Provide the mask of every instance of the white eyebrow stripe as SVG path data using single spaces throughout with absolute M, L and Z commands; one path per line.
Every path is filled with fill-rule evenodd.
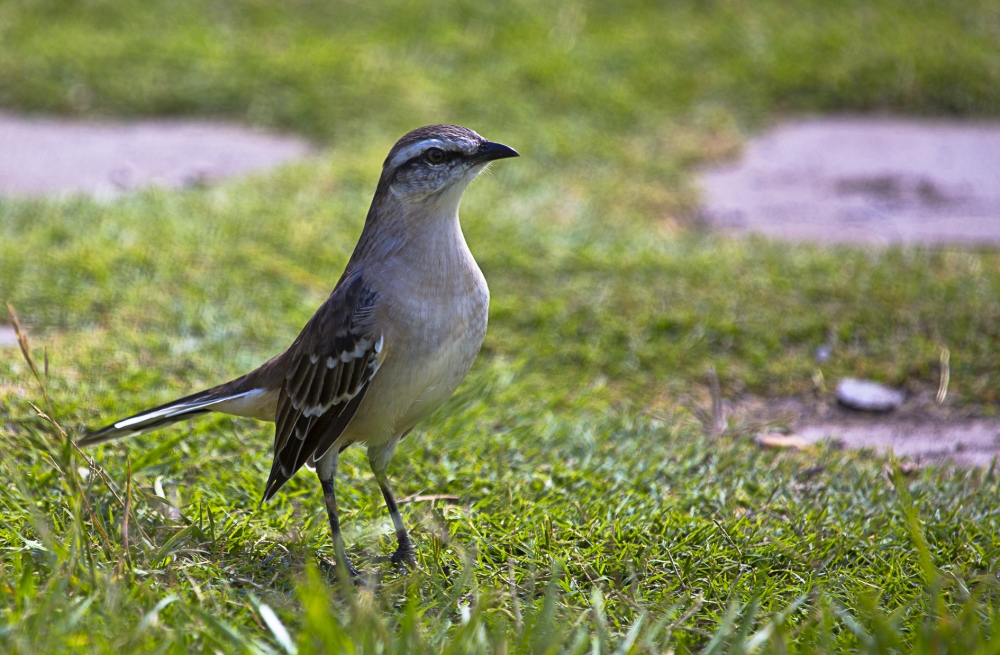
M 448 144 L 438 139 L 432 138 L 419 141 L 400 150 L 393 158 L 390 162 L 390 168 L 395 168 L 401 165 L 425 149 L 432 147 L 438 147 L 444 150 L 450 150 Z

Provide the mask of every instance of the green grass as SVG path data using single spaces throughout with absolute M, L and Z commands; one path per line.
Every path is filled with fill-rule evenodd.
M 698 418 L 706 403 L 705 368 L 716 367 L 726 396 L 813 393 L 813 376 L 867 375 L 920 392 L 937 386 L 940 349 L 951 349 L 952 402 L 989 414 L 997 409 L 1000 255 L 990 251 L 827 249 L 712 236 L 685 228 L 695 203 L 691 167 L 735 152 L 745 131 L 790 111 L 867 110 L 995 116 L 1000 108 L 1000 11 L 994 3 L 880 2 L 823 4 L 769 1 L 760 3 L 444 4 L 0 2 L 0 103 L 9 108 L 99 116 L 207 114 L 293 130 L 329 146 L 318 159 L 250 180 L 182 192 L 153 191 L 117 200 L 0 201 L 0 299 L 12 302 L 32 332 L 32 351 L 48 402 L 16 348 L 0 350 L 0 642 L 8 652 L 282 652 L 281 621 L 300 652 L 748 652 L 990 652 L 997 647 L 998 473 L 927 468 L 907 480 L 887 473 L 881 458 L 819 447 L 798 454 L 761 451 L 749 441 L 751 425 L 733 422 L 723 437 L 709 437 Z M 458 496 L 404 505 L 404 518 L 413 528 L 422 570 L 406 576 L 371 561 L 393 547 L 385 513 L 361 451 L 348 451 L 339 486 L 350 552 L 358 564 L 381 578 L 371 591 L 345 589 L 314 565 L 331 554 L 323 507 L 312 479 L 299 475 L 273 504 L 257 508 L 270 457 L 268 426 L 219 416 L 91 451 L 97 471 L 29 403 L 52 415 L 68 434 L 244 372 L 284 347 L 327 294 L 354 246 L 384 153 L 402 130 L 436 120 L 464 123 L 523 152 L 469 189 L 462 222 L 492 289 L 491 323 L 483 354 L 453 400 L 400 446 L 391 471 L 399 495 Z M 810 356 L 820 343 L 833 343 L 835 357 L 820 366 Z

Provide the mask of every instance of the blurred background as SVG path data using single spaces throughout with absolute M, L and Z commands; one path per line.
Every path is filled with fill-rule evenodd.
M 96 567 L 113 571 L 129 548 L 116 537 L 123 516 L 110 491 L 60 489 L 48 473 L 59 432 L 36 412 L 43 383 L 51 411 L 69 434 L 242 373 L 285 347 L 335 284 L 358 236 L 386 152 L 403 132 L 428 123 L 460 123 L 523 154 L 472 185 L 463 202 L 463 227 L 492 289 L 490 331 L 477 365 L 451 405 L 400 447 L 394 467 L 400 493 L 454 496 L 475 513 L 412 505 L 424 566 L 461 567 L 465 551 L 478 549 L 472 578 L 502 584 L 514 556 L 526 603 L 542 603 L 546 579 L 532 577 L 556 556 L 566 561 L 565 608 L 587 610 L 592 584 L 631 590 L 628 601 L 607 591 L 610 632 L 621 637 L 639 614 L 688 601 L 682 643 L 704 644 L 735 601 L 748 603 L 762 581 L 729 564 L 757 551 L 771 592 L 760 613 L 778 611 L 822 582 L 854 608 L 868 578 L 884 579 L 888 607 L 920 602 L 919 557 L 882 474 L 884 460 L 811 443 L 839 434 L 851 445 L 904 448 L 905 435 L 925 430 L 915 461 L 990 464 L 997 450 L 1000 241 L 1000 4 L 992 0 L 557 2 L 387 1 L 1 0 L 0 5 L 0 298 L 13 305 L 30 334 L 39 382 L 14 344 L 13 326 L 0 326 L 0 431 L 12 456 L 0 464 L 18 489 L 4 492 L 12 520 L 0 537 L 16 545 L 73 528 L 71 498 L 82 498 L 110 516 L 103 544 L 93 526 L 71 538 L 107 558 Z M 107 609 L 49 635 L 61 645 L 90 630 L 89 643 L 114 648 L 116 633 L 180 644 L 212 643 L 213 628 L 193 610 L 166 615 L 167 633 L 135 628 L 164 594 L 176 592 L 197 608 L 191 585 L 165 570 L 194 557 L 194 580 L 273 579 L 273 604 L 295 633 L 303 620 L 294 591 L 310 549 L 326 548 L 311 481 L 294 480 L 283 500 L 263 514 L 255 510 L 270 451 L 268 426 L 218 417 L 96 452 L 123 489 L 127 455 L 138 487 L 195 517 L 212 507 L 221 530 L 197 537 L 144 496 L 135 503 L 149 545 L 129 556 L 151 577 L 114 577 L 66 592 L 108 598 L 124 578 L 136 589 L 121 616 Z M 969 510 L 947 520 L 966 527 L 928 535 L 930 552 L 962 575 L 995 570 L 1000 537 L 988 496 L 964 487 Z M 356 561 L 390 545 L 358 452 L 347 458 L 345 504 Z M 839 409 L 836 388 L 845 377 L 875 381 L 895 395 L 889 418 Z M 57 554 L 26 561 L 9 549 L 0 577 L 33 569 L 41 586 L 78 564 Z M 779 487 L 806 526 L 804 535 L 742 516 L 771 509 Z M 958 495 L 953 478 L 932 468 L 924 474 L 925 503 L 944 508 Z M 224 619 L 280 647 L 249 600 Z M 11 609 L 13 633 L 40 644 L 30 611 Z M 808 561 L 787 555 L 812 538 L 841 542 Z M 776 454 L 759 446 L 770 432 L 801 437 Z M 830 493 L 819 502 L 799 473 L 813 469 Z M 717 525 L 731 531 L 678 545 L 680 536 Z M 631 529 L 610 549 L 582 538 Z M 671 565 L 641 556 L 672 540 Z M 591 489 L 582 501 L 550 493 L 553 475 L 559 489 Z M 871 435 L 876 420 L 882 441 L 852 443 L 849 430 Z M 891 546 L 905 564 L 882 562 L 875 553 Z M 183 545 L 215 555 L 173 553 Z

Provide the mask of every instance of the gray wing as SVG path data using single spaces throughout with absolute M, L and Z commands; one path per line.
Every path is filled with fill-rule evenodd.
M 378 300 L 377 294 L 368 287 L 359 273 L 345 277 L 306 325 L 295 341 L 275 363 L 284 373 L 276 409 L 273 465 L 263 496 L 265 502 L 313 456 L 318 460 L 333 445 L 352 419 L 381 363 L 384 337 L 372 324 L 371 313 Z

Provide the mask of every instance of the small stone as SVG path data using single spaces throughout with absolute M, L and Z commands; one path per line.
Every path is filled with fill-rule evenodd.
M 845 378 L 837 385 L 836 394 L 838 402 L 844 406 L 852 409 L 875 412 L 887 412 L 896 409 L 903 403 L 904 395 L 902 391 L 889 388 L 871 381 Z
M 908 477 L 920 471 L 920 465 L 910 461 L 900 461 L 898 464 L 898 470 L 903 476 Z M 883 467 L 884 473 L 891 479 L 894 475 L 894 471 L 892 467 L 888 462 Z
M 823 344 L 816 348 L 814 352 L 814 358 L 817 363 L 826 363 L 832 356 L 832 350 L 831 346 L 827 344 Z
M 800 436 L 792 434 L 787 435 L 776 433 L 761 433 L 755 437 L 755 441 L 758 445 L 769 448 L 786 448 L 803 449 L 810 444 Z

